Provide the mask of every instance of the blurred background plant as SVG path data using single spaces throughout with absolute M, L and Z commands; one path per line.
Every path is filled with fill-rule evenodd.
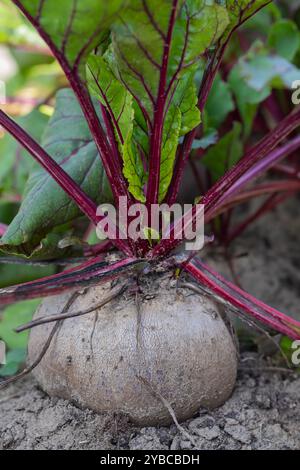
M 273 2 L 262 10 L 236 32 L 232 39 L 210 95 L 203 117 L 203 136 L 195 141 L 194 148 L 188 171 L 194 182 L 193 190 L 183 192 L 183 198 L 193 200 L 204 192 L 227 170 L 238 161 L 249 147 L 284 118 L 294 105 L 291 100 L 293 82 L 300 79 L 300 0 L 279 0 Z M 0 0 L 0 80 L 6 84 L 6 102 L 2 107 L 31 134 L 40 141 L 48 121 L 54 111 L 56 91 L 68 86 L 64 76 L 49 50 L 34 30 L 9 0 Z M 236 237 L 242 234 L 249 224 L 298 191 L 300 186 L 300 168 L 298 154 L 294 153 L 273 168 L 264 177 L 242 193 L 239 198 L 246 201 L 255 196 L 264 198 L 257 210 L 237 225 L 233 216 L 235 208 L 230 208 L 224 213 L 214 218 L 212 225 L 218 243 L 226 250 Z M 0 237 L 4 232 L 18 211 L 29 175 L 37 168 L 36 163 L 12 138 L 0 129 Z M 6 366 L 0 368 L 0 375 L 13 375 L 25 358 L 27 334 L 17 335 L 11 331 L 17 325 L 29 321 L 38 304 L 38 301 L 26 301 L 10 306 L 0 313 L 0 339 L 5 341 L 9 349 Z M 47 262 L 48 258 L 31 265 L 20 260 L 14 264 L 6 264 L 6 253 L 0 254 L 0 287 L 21 283 L 54 273 L 60 268 L 55 264 Z M 85 221 L 70 231 L 70 238 L 59 247 L 80 244 L 82 239 L 92 244 L 97 241 Z M 203 72 L 199 70 L 199 84 Z

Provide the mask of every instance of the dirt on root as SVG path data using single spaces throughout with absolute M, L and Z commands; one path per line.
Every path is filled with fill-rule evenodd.
M 182 425 L 190 437 L 178 431 L 174 424 L 169 427 L 137 429 L 126 418 L 104 414 L 100 415 L 88 410 L 82 410 L 65 400 L 51 399 L 40 390 L 31 377 L 0 392 L 0 449 L 119 449 L 146 450 L 217 449 L 300 449 L 299 425 L 300 421 L 300 376 L 274 367 L 257 353 L 242 353 L 237 384 L 232 397 L 220 408 L 211 412 L 201 409 L 195 417 Z M 300 263 L 299 236 L 300 230 L 299 203 L 296 199 L 288 202 L 251 227 L 231 248 L 235 270 L 240 284 L 252 294 L 274 306 L 300 319 Z M 231 273 L 222 256 L 210 255 L 210 262 L 230 279 Z

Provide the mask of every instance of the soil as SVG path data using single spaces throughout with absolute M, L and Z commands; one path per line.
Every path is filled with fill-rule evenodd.
M 300 449 L 299 425 L 300 421 L 300 375 L 284 368 L 274 366 L 274 360 L 267 357 L 272 349 L 264 348 L 254 352 L 242 352 L 238 380 L 233 396 L 221 407 L 213 412 L 201 408 L 193 419 L 183 423 L 184 433 L 174 426 L 138 428 L 129 423 L 125 417 L 82 410 L 67 401 L 49 398 L 39 389 L 33 379 L 29 378 L 0 392 L 0 449 L 130 449 L 134 450 L 225 449 Z M 300 262 L 299 239 L 300 228 L 299 201 L 293 200 L 283 205 L 252 226 L 230 249 L 236 274 L 242 287 L 266 302 L 300 319 Z M 210 262 L 229 278 L 231 273 L 221 254 L 210 255 Z
M 258 357 L 254 353 L 242 356 L 240 373 L 234 394 L 223 406 L 212 412 L 201 409 L 195 418 L 182 424 L 189 436 L 177 430 L 175 426 L 157 428 L 151 427 L 138 429 L 122 417 L 81 410 L 65 400 L 51 399 L 38 389 L 31 378 L 16 385 L 1 393 L 0 406 L 1 419 L 0 424 L 0 449 L 26 449 L 89 449 L 108 450 L 112 449 L 151 450 L 208 449 L 300 449 L 299 425 L 300 419 L 299 397 L 300 383 L 300 375 L 275 372 L 265 364 L 258 367 Z

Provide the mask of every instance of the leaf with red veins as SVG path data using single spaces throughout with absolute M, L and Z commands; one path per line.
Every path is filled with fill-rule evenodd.
M 259 11 L 272 2 L 274 0 L 223 0 L 222 4 L 224 5 L 228 12 L 229 21 L 227 27 L 218 42 L 219 50 L 221 53 L 218 59 L 219 63 L 216 67 L 216 71 L 217 70 L 224 53 L 225 50 L 232 35 L 238 28 Z
M 203 53 L 219 39 L 228 23 L 228 16 L 226 8 L 203 0 L 189 0 L 183 1 L 163 0 L 131 0 L 129 7 L 120 12 L 119 19 L 112 25 L 113 35 L 113 47 L 119 71 L 124 83 L 129 90 L 143 105 L 153 123 L 155 108 L 159 99 L 158 92 L 162 73 L 166 73 L 166 77 L 163 92 L 170 92 L 173 87 Z M 171 37 L 167 38 L 174 4 L 175 8 Z M 167 63 L 165 63 L 164 51 L 167 46 L 169 50 Z
M 124 86 L 115 76 L 111 68 L 112 57 L 110 47 L 103 56 L 93 55 L 89 56 L 87 67 L 87 82 L 91 92 L 101 103 L 107 110 L 114 126 L 116 137 L 119 142 L 122 146 L 131 130 L 134 116 L 132 101 L 133 101 L 132 95 L 128 92 Z
M 163 200 L 171 179 L 179 136 L 185 134 L 196 127 L 200 122 L 200 117 L 194 84 L 195 65 L 202 54 L 220 38 L 228 24 L 228 14 L 226 8 L 205 0 L 132 0 L 128 8 L 124 9 L 119 16 L 119 20 L 112 25 L 112 42 L 115 59 L 116 75 L 136 100 L 143 113 L 151 133 L 148 170 L 149 176 L 147 194 L 147 201 L 151 204 Z M 170 135 L 170 142 L 166 142 L 168 135 Z M 173 132 L 169 133 L 171 127 Z
M 62 292 L 69 291 L 80 288 L 85 288 L 101 284 L 120 277 L 124 275 L 128 276 L 132 272 L 143 268 L 145 264 L 143 260 L 138 260 L 134 258 L 127 258 L 111 264 L 104 262 L 101 256 L 74 268 L 69 269 L 61 273 L 35 281 L 2 289 L 0 289 L 0 304 L 1 306 L 22 300 L 51 296 L 61 294 Z
M 198 98 L 198 107 L 202 113 L 206 105 L 208 97 L 220 66 L 227 46 L 232 35 L 235 30 L 256 13 L 265 6 L 269 4 L 272 0 L 223 0 L 218 3 L 228 10 L 228 24 L 221 36 L 217 41 L 215 49 L 211 51 L 201 83 Z M 177 160 L 174 172 L 173 180 L 169 190 L 167 200 L 169 204 L 174 203 L 179 190 L 180 183 L 182 179 L 183 173 L 195 140 L 197 129 L 195 128 L 187 134 L 184 140 L 182 154 Z
M 300 339 L 300 322 L 288 316 L 265 304 L 225 279 L 220 274 L 216 272 L 198 258 L 192 260 L 183 264 L 184 269 L 201 285 L 206 288 L 223 303 L 229 308 L 233 308 L 234 313 L 243 318 L 258 322 L 270 328 L 275 331 L 283 334 L 295 339 Z
M 97 0 L 66 0 L 59 2 L 56 0 L 12 0 L 25 14 L 38 29 L 49 46 L 54 48 L 61 57 L 68 65 L 69 70 L 79 70 L 79 75 L 84 76 L 85 72 L 85 62 L 90 52 L 101 44 L 106 37 L 108 28 L 116 16 L 128 1 L 122 0 L 110 0 L 106 2 Z
M 112 202 L 111 191 L 95 144 L 80 107 L 73 92 L 69 89 L 58 91 L 55 111 L 46 128 L 42 142 L 43 147 L 47 152 L 73 179 L 88 196 L 98 204 Z M 20 254 L 30 257 L 36 257 L 45 256 L 42 240 L 54 229 L 75 219 L 83 214 L 77 206 L 44 169 L 39 169 L 30 176 L 26 186 L 24 198 L 18 213 L 13 220 L 1 241 L 0 248 L 7 253 L 16 255 Z M 54 256 L 59 256 L 59 250 L 53 246 Z
M 246 21 L 258 11 L 268 4 L 272 3 L 272 0 L 225 0 L 225 4 L 228 11 L 229 15 L 230 22 L 226 31 L 222 39 L 225 40 L 233 29 L 234 29 L 240 24 Z
M 119 195 L 127 196 L 128 192 L 118 159 L 112 153 L 104 131 L 96 112 L 85 83 L 86 62 L 89 55 L 94 49 L 99 50 L 106 45 L 111 23 L 126 4 L 128 0 L 111 0 L 107 1 L 93 0 L 65 0 L 58 2 L 54 0 L 12 0 L 37 30 L 51 50 L 53 54 L 60 64 L 75 93 L 84 113 L 99 152 L 116 201 Z
M 100 103 L 105 107 L 109 115 L 114 128 L 115 136 L 123 162 L 123 173 L 129 184 L 129 190 L 134 197 L 141 202 L 145 202 L 145 197 L 143 192 L 146 176 L 138 146 L 139 142 L 143 147 L 143 139 L 147 138 L 147 134 L 140 132 L 138 124 L 135 120 L 134 99 L 121 82 L 116 77 L 113 71 L 113 59 L 110 47 L 103 56 L 91 55 L 88 61 L 87 72 L 87 81 L 92 94 L 99 99 Z

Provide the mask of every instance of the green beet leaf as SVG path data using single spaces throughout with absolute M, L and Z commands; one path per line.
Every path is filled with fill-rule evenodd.
M 163 66 L 165 45 L 167 41 L 173 2 L 169 0 L 160 1 L 156 0 L 148 1 L 131 0 L 127 8 L 122 11 L 112 26 L 112 52 L 110 63 L 114 79 L 125 86 L 133 99 L 133 106 L 138 107 L 143 117 L 143 125 L 139 127 L 139 120 L 133 116 L 131 133 L 132 138 L 130 143 L 126 132 L 126 146 L 121 149 L 124 163 L 124 173 L 129 182 L 131 191 L 137 199 L 144 201 L 145 197 L 143 191 L 146 175 L 141 160 L 149 158 L 149 143 L 144 133 L 145 123 L 147 132 L 154 126 L 157 103 L 161 98 L 158 92 L 164 71 Z M 165 117 L 161 147 L 161 159 L 159 201 L 163 201 L 171 180 L 179 137 L 185 135 L 199 124 L 201 119 L 197 104 L 197 95 L 194 80 L 196 69 L 195 64 L 203 53 L 215 44 L 228 25 L 228 15 L 225 7 L 202 0 L 178 2 L 169 50 L 169 55 L 165 71 L 166 81 L 164 92 L 164 111 Z M 99 92 L 99 76 L 105 79 L 105 67 L 98 67 L 100 74 L 93 73 L 96 83 L 90 87 L 97 92 Z M 118 108 L 119 96 L 117 92 L 113 108 Z M 116 128 L 116 113 L 113 120 Z M 99 66 L 102 59 L 97 58 Z M 126 114 L 126 107 L 122 110 Z M 110 100 L 109 106 L 113 106 Z
M 134 106 L 133 97 L 125 87 L 116 77 L 112 69 L 112 63 L 113 59 L 110 48 L 103 57 L 94 55 L 89 57 L 87 71 L 88 84 L 93 95 L 97 97 L 102 104 L 106 109 L 114 126 L 115 134 L 123 160 L 124 165 L 123 172 L 129 183 L 129 190 L 138 201 L 145 202 L 145 197 L 143 189 L 146 179 L 146 174 L 142 162 L 140 152 L 145 146 L 144 139 L 148 150 L 148 141 L 147 130 L 138 122 L 144 118 L 138 115 L 138 107 Z M 137 113 L 137 119 L 134 118 Z
M 90 52 L 96 47 L 100 47 L 106 40 L 109 26 L 126 3 L 126 0 L 111 0 L 107 1 L 91 0 L 64 0 L 59 2 L 56 0 L 49 0 L 45 1 L 37 0 L 15 0 L 16 5 L 22 8 L 30 18 L 33 23 L 39 27 L 48 43 L 52 45 L 67 64 L 69 69 L 84 77 L 85 72 L 85 62 Z
M 49 175 L 42 168 L 32 174 L 28 181 L 25 192 L 25 196 L 18 214 L 13 220 L 1 241 L 0 247 L 5 253 L 21 254 L 27 257 L 39 256 L 43 253 L 49 257 L 52 251 L 58 245 L 59 237 L 58 233 L 51 234 L 51 238 L 45 238 L 53 229 L 73 220 L 82 214 L 77 206 Z M 111 201 L 111 193 L 101 162 L 99 155 L 79 105 L 71 90 L 62 90 L 58 93 L 55 112 L 48 125 L 42 143 L 45 149 L 80 186 L 93 199 L 99 203 Z

